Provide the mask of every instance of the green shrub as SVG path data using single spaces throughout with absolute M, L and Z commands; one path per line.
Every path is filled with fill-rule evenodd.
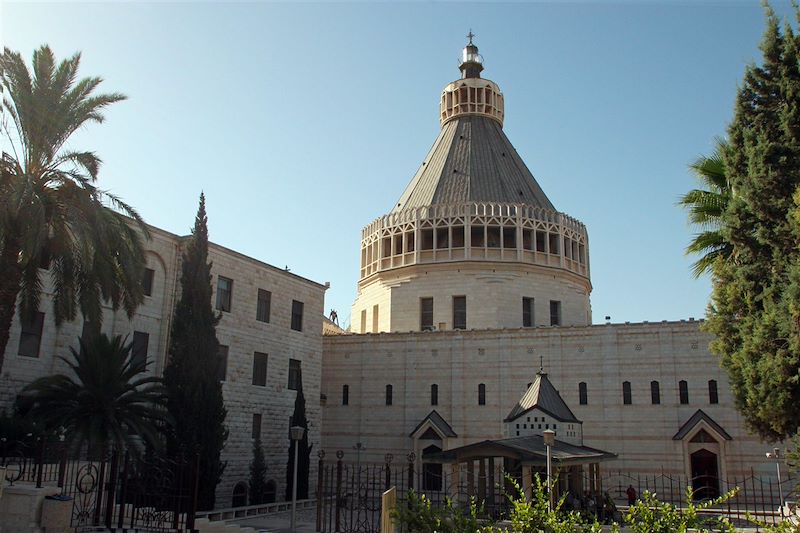
M 630 507 L 628 511 L 624 516 L 624 520 L 634 533 L 684 533 L 689 529 L 695 529 L 701 532 L 717 531 L 735 533 L 736 529 L 726 517 L 717 517 L 701 516 L 699 513 L 716 505 L 726 502 L 735 496 L 739 489 L 736 488 L 716 498 L 698 504 L 694 503 L 694 492 L 691 487 L 687 487 L 686 494 L 686 507 L 682 509 L 674 505 L 659 501 L 654 493 L 645 490 L 640 500 Z

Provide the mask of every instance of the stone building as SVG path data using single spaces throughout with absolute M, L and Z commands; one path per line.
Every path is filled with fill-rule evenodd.
M 217 507 L 232 506 L 235 493 L 245 501 L 253 439 L 258 433 L 265 449 L 268 482 L 279 502 L 284 497 L 289 441 L 289 418 L 293 412 L 298 376 L 301 371 L 307 412 L 310 422 L 309 441 L 317 445 L 320 440 L 320 391 L 323 306 L 325 286 L 213 243 L 209 247 L 209 258 L 212 263 L 212 302 L 222 317 L 216 329 L 220 347 L 220 376 L 227 413 L 228 439 L 221 458 L 228 463 L 217 491 Z M 159 375 L 163 372 L 173 311 L 178 298 L 181 255 L 187 239 L 150 226 L 152 240 L 146 241 L 147 267 L 145 278 L 145 300 L 130 321 L 124 313 L 105 309 L 102 331 L 110 335 L 126 335 L 134 344 L 135 356 L 147 359 L 150 372 Z M 10 407 L 18 390 L 33 379 L 67 370 L 57 356 L 65 356 L 83 333 L 83 321 L 79 320 L 56 327 L 53 320 L 48 280 L 45 275 L 45 291 L 38 322 L 22 328 L 17 316 L 12 326 L 0 383 L 0 407 Z M 315 477 L 316 462 L 312 460 L 312 481 Z
M 695 321 L 591 325 L 590 293 L 591 289 L 588 234 L 584 224 L 555 208 L 503 132 L 504 98 L 497 84 L 481 77 L 483 61 L 471 39 L 463 51 L 460 79 L 448 84 L 440 94 L 440 135 L 390 213 L 366 225 L 361 234 L 361 265 L 350 335 L 324 336 L 322 390 L 327 400 L 323 408 L 323 449 L 348 453 L 360 442 L 363 460 L 379 460 L 386 454 L 416 453 L 417 463 L 424 463 L 423 452 L 433 446 L 444 451 L 476 442 L 527 434 L 542 421 L 518 420 L 511 429 L 503 420 L 535 378 L 541 361 L 552 383 L 582 423 L 582 443 L 619 455 L 608 467 L 630 472 L 655 472 L 726 477 L 775 468 L 764 460 L 764 445 L 747 433 L 733 403 L 727 377 L 707 349 L 710 338 Z M 559 425 L 556 438 L 568 437 L 569 426 Z M 438 423 L 430 422 L 433 409 Z

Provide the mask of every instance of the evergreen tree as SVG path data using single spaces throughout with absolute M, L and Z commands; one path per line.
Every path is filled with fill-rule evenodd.
M 264 503 L 266 498 L 266 471 L 267 469 L 263 450 L 260 439 L 258 437 L 254 439 L 253 448 L 253 457 L 250 466 L 249 491 L 249 501 L 250 505 L 256 505 Z
M 164 372 L 164 379 L 169 395 L 168 408 L 175 421 L 175 429 L 169 440 L 169 448 L 174 451 L 181 449 L 191 454 L 199 453 L 200 461 L 198 508 L 202 510 L 213 509 L 216 487 L 220 480 L 225 464 L 220 461 L 220 453 L 229 434 L 224 425 L 226 415 L 219 376 L 218 341 L 214 330 L 220 318 L 211 308 L 211 265 L 208 261 L 208 234 L 204 195 L 201 194 L 199 207 L 191 237 L 182 256 L 181 295 L 174 312 L 169 350 L 169 359 Z
M 793 197 L 800 183 L 800 70 L 798 66 L 798 37 L 788 23 L 782 29 L 773 11 L 767 5 L 767 27 L 760 47 L 763 54 L 762 64 L 748 66 L 736 100 L 734 118 L 728 130 L 729 147 L 724 151 L 724 165 L 733 193 L 722 219 L 722 233 L 732 246 L 731 261 L 717 261 L 714 266 L 713 290 L 706 329 L 717 336 L 711 345 L 729 375 L 737 407 L 750 428 L 768 440 L 778 440 L 796 434 L 800 425 L 800 300 L 800 224 L 794 215 L 798 204 Z
M 306 429 L 301 440 L 297 441 L 292 440 L 290 435 L 290 441 L 286 480 L 286 500 L 292 500 L 292 491 L 295 445 L 298 444 L 297 499 L 308 499 L 309 490 L 310 458 L 312 446 L 308 441 L 308 420 L 306 416 L 305 403 L 302 384 L 302 373 L 298 374 L 298 385 L 294 408 L 290 421 L 290 428 L 296 426 L 300 426 Z

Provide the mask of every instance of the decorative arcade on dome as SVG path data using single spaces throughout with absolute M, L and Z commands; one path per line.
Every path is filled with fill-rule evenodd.
M 357 297 L 352 310 L 353 332 L 471 329 L 587 325 L 592 321 L 589 297 L 591 290 L 587 230 L 581 222 L 556 210 L 503 131 L 504 98 L 497 83 L 480 77 L 484 62 L 470 36 L 460 59 L 461 78 L 448 84 L 442 91 L 440 106 L 441 131 L 421 165 L 390 213 L 370 223 L 362 230 L 360 272 Z

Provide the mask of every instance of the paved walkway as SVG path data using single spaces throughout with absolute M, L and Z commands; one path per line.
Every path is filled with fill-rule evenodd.
M 234 522 L 240 526 L 252 527 L 261 532 L 266 533 L 290 533 L 291 512 L 277 513 L 266 516 L 257 517 Z M 307 510 L 298 511 L 296 533 L 314 533 L 316 530 L 316 511 L 312 509 Z

